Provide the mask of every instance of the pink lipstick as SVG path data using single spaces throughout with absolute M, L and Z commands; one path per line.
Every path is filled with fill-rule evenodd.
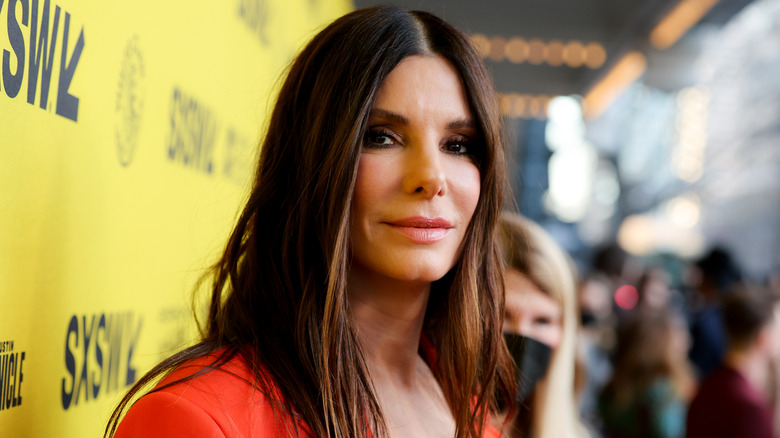
M 416 216 L 387 222 L 387 224 L 402 233 L 408 238 L 414 242 L 423 244 L 428 243 L 434 243 L 443 239 L 448 233 L 452 226 L 448 221 L 442 218 L 431 218 Z

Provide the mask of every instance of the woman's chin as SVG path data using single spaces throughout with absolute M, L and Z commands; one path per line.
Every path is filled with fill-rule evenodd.
M 387 264 L 383 266 L 377 266 L 371 267 L 353 265 L 353 269 L 362 274 L 358 274 L 367 279 L 372 278 L 376 281 L 393 281 L 414 284 L 429 284 L 439 280 L 445 276 L 453 267 L 448 264 L 423 262 L 412 260 L 407 260 L 402 263 Z

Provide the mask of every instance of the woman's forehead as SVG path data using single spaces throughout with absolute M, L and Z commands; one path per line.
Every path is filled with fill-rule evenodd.
M 505 273 L 506 307 L 522 311 L 530 309 L 550 311 L 551 312 L 560 313 L 560 307 L 557 302 L 534 283 L 524 274 L 514 269 L 509 268 Z

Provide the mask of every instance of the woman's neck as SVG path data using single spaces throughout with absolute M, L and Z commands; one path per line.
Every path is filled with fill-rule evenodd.
M 349 278 L 349 296 L 352 318 L 365 354 L 368 367 L 374 379 L 389 379 L 401 384 L 413 384 L 419 359 L 418 350 L 420 337 L 430 291 L 430 283 L 405 282 L 360 272 L 351 272 Z
M 411 438 L 452 437 L 455 433 L 455 422 L 448 403 L 429 365 L 425 363 L 418 353 L 420 339 L 431 287 L 430 283 L 406 282 L 368 274 L 353 269 L 349 275 L 349 300 L 353 322 L 361 342 L 374 391 L 381 408 L 389 436 Z

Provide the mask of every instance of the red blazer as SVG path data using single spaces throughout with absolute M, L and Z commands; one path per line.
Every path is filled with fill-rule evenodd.
M 144 395 L 129 410 L 119 425 L 114 438 L 169 438 L 173 437 L 256 438 L 287 436 L 295 436 L 296 425 L 302 436 L 312 436 L 310 429 L 300 421 L 294 424 L 293 420 L 274 411 L 266 398 L 249 383 L 253 380 L 252 371 L 240 355 L 236 355 L 226 364 L 189 381 L 178 383 L 164 389 Z M 188 362 L 163 379 L 158 386 L 189 376 L 213 362 L 217 353 Z M 423 338 L 420 351 L 435 372 L 435 353 L 430 343 Z M 489 424 L 483 434 L 484 438 L 498 438 L 501 434 Z

